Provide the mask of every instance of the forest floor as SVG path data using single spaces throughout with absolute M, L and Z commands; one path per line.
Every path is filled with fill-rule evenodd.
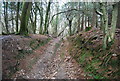
M 77 79 L 77 78 L 81 79 L 90 78 L 90 77 L 84 75 L 83 71 L 75 60 L 68 54 L 67 50 L 68 46 L 68 42 L 66 41 L 63 42 L 61 38 L 59 37 L 57 38 L 55 38 L 51 40 L 50 41 L 47 46 L 47 47 L 44 52 L 39 58 L 39 59 L 29 72 L 26 72 L 26 73 L 22 70 L 19 71 L 17 75 L 16 73 L 17 78 L 32 79 Z M 41 51 L 37 51 L 38 54 Z
M 0 37 L 0 41 L 2 38 L 2 60 L 3 78 L 10 79 L 8 78 L 27 79 L 91 79 L 93 78 L 98 79 L 102 79 L 108 77 L 119 77 L 120 69 L 118 68 L 119 66 L 120 60 L 119 62 L 120 54 L 120 30 L 116 31 L 115 43 L 110 46 L 105 52 L 102 48 L 102 41 L 103 35 L 101 31 L 94 29 L 86 32 L 81 32 L 75 35 L 68 37 L 63 38 L 61 37 L 56 37 L 58 38 L 41 35 L 38 35 L 32 34 L 27 37 L 15 35 L 11 35 L 5 36 Z
M 31 35 L 27 37 L 21 36 L 11 35 L 7 35 L 9 36 L 3 36 L 1 37 L 3 45 L 2 46 L 2 50 L 3 58 L 2 62 L 3 74 L 3 78 L 9 79 L 10 78 L 14 78 L 23 79 L 21 78 L 28 79 L 74 79 L 78 78 L 82 79 L 89 78 L 91 77 L 86 76 L 78 63 L 69 55 L 68 50 L 68 45 L 69 43 L 61 37 L 55 38 L 50 38 L 46 36 L 42 35 Z M 50 41 L 47 41 L 48 40 Z M 48 42 L 45 42 L 46 41 Z

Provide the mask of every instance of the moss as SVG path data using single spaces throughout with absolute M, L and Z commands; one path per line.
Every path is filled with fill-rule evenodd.
M 101 74 L 96 71 L 100 68 L 96 68 L 96 66 L 95 66 L 97 63 L 97 66 L 100 61 L 99 59 L 95 58 L 94 58 L 88 62 L 88 60 L 87 59 L 91 57 L 93 57 L 93 55 L 91 51 L 87 51 L 84 49 L 82 49 L 82 51 L 80 55 L 78 63 L 81 64 L 84 69 L 85 72 L 89 72 L 88 76 L 91 76 L 96 79 L 102 79 L 103 78 L 102 74 Z
M 49 38 L 45 40 L 38 40 L 38 39 L 31 41 L 30 46 L 33 50 L 37 49 L 37 48 L 46 44 L 52 39 Z
M 89 63 L 87 63 L 84 69 L 85 72 L 89 72 L 88 76 L 91 76 L 95 79 L 101 79 L 106 78 L 102 75 L 103 74 L 96 71 L 100 69 L 101 68 L 95 68 L 97 67 L 93 65 L 96 65 L 98 62 L 98 60 L 94 60 L 96 59 L 93 60 Z
M 18 65 L 17 63 L 15 66 L 11 66 L 8 68 L 10 72 L 9 73 L 6 77 L 11 78 L 13 74 L 19 70 Z
M 33 50 L 19 50 L 18 53 L 14 58 L 19 60 L 20 59 L 24 58 L 25 56 L 30 54 L 33 53 Z
M 111 46 L 107 46 L 110 47 L 106 50 L 102 50 L 102 45 L 99 45 L 93 48 L 94 47 L 88 47 L 93 44 L 95 44 L 91 41 L 93 40 L 90 40 L 86 43 L 84 42 L 88 41 L 83 37 L 75 36 L 77 37 L 73 38 L 75 37 L 71 38 L 68 39 L 70 43 L 73 43 L 71 44 L 72 48 L 71 46 L 69 53 L 70 51 L 71 57 L 72 55 L 74 59 L 81 65 L 85 72 L 87 72 L 88 76 L 92 76 L 95 79 L 106 79 L 110 77 L 111 79 L 111 77 L 114 78 L 119 75 L 120 75 L 120 71 L 118 69 L 115 73 L 115 69 L 112 68 L 113 72 L 113 73 L 110 74 L 108 73 L 112 71 L 107 67 L 111 67 L 111 66 L 115 68 L 118 68 L 118 59 L 114 60 L 109 59 L 111 60 L 107 62 L 106 61 L 112 56 L 110 55 L 114 53 L 110 50 L 111 48 Z M 102 63 L 105 63 L 103 62 L 107 63 L 107 66 L 101 66 Z M 82 52 L 78 52 L 79 49 Z M 106 58 L 103 58 L 104 57 Z M 113 76 L 115 77 L 112 77 Z
M 110 65 L 114 68 L 118 68 L 119 64 L 118 66 L 119 62 L 118 59 L 113 59 L 115 60 L 111 60 L 109 61 L 109 65 Z
M 85 32 L 86 30 L 86 32 L 91 30 L 93 28 L 91 27 L 86 27 Z

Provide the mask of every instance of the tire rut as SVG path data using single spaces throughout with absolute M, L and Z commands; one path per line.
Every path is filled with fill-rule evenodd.
M 29 73 L 25 74 L 25 76 L 23 76 L 23 78 L 28 79 L 46 79 L 50 76 L 47 71 L 49 71 L 48 67 L 50 66 L 52 61 L 53 61 L 54 53 L 54 49 L 56 49 L 56 47 L 55 47 L 57 43 L 59 43 L 61 38 L 56 38 L 52 40 L 51 40 L 49 45 L 46 50 L 44 54 L 43 55 L 42 54 L 40 58 L 33 68 Z

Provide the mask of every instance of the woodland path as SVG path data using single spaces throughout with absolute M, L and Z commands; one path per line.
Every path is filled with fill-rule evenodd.
M 77 78 L 84 79 L 84 75 L 81 69 L 80 68 L 80 67 L 76 62 L 75 60 L 71 58 L 71 57 L 67 52 L 66 47 L 67 49 L 67 45 L 68 43 L 59 42 L 61 41 L 61 38 L 57 37 L 59 38 L 55 38 L 49 42 L 49 45 L 46 50 L 44 54 L 43 53 L 38 61 L 33 67 L 31 71 L 23 76 L 23 78 L 28 79 L 75 79 Z

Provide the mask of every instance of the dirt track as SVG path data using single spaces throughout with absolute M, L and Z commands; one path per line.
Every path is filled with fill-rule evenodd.
M 20 74 L 21 73 L 23 74 L 19 76 L 14 76 L 18 78 L 31 79 L 77 79 L 75 78 L 83 79 L 87 78 L 90 79 L 88 78 L 92 79 L 91 78 L 87 76 L 86 78 L 86 74 L 83 71 L 80 66 L 81 65 L 77 63 L 69 54 L 69 51 L 71 50 L 67 50 L 71 47 L 70 46 L 72 47 L 67 39 L 61 42 L 60 43 L 61 38 L 57 37 L 59 38 L 54 38 L 51 40 L 46 44 L 41 47 L 38 47 L 38 49 L 34 50 L 33 54 L 30 55 L 30 58 L 24 59 L 26 60 L 21 63 L 21 65 L 26 67 L 30 62 L 29 60 L 36 59 L 36 57 L 38 57 L 38 61 L 37 59 L 36 62 L 32 65 L 32 69 L 29 69 L 31 70 L 27 72 L 24 68 L 20 70 Z M 120 35 L 118 30 L 117 32 L 116 37 L 117 39 L 115 43 L 116 44 L 115 46 L 117 47 L 115 51 L 117 52 L 115 53 L 119 53 L 120 49 L 119 51 L 119 41 Z M 94 36 L 94 32 L 90 31 L 87 34 L 87 36 L 84 32 L 83 37 L 84 37 L 88 38 L 91 34 L 91 32 Z M 10 44 L 9 44 L 6 46 L 4 46 L 5 51 L 6 50 L 8 46 L 8 45 L 14 46 L 12 45 L 14 41 L 12 43 L 10 40 Z M 36 38 L 40 38 L 37 36 L 31 37 L 30 39 Z M 5 62 L 10 64 L 6 64 L 9 65 L 11 64 L 9 63 L 11 63 L 15 64 L 10 60 L 10 62 Z M 42 39 L 47 37 L 41 36 L 39 37 Z M 8 36 L 4 37 L 4 39 L 9 39 L 6 37 Z M 22 44 L 23 43 L 27 43 L 23 40 Z M 1 36 L 0 39 L 3 39 Z M 73 52 L 72 54 L 74 54 L 74 49 Z M 6 45 L 6 41 L 4 44 Z M 96 44 L 92 46 L 98 45 Z M 28 40 L 27 38 L 24 39 Z M 8 49 L 11 48 L 10 46 Z M 10 52 L 6 54 L 8 54 L 11 52 L 9 51 Z M 100 37 L 99 34 L 98 36 Z M 20 38 L 22 39 L 24 38 Z M 100 43 L 99 41 L 98 43 Z M 14 48 L 16 48 L 15 46 Z M 114 51 L 113 49 L 112 51 Z M 75 36 L 76 38 L 76 35 Z M 35 54 L 36 53 L 38 54 Z
M 66 43 L 60 42 L 61 38 L 54 38 L 54 39 L 50 41 L 44 54 L 41 55 L 39 60 L 38 61 L 33 67 L 31 71 L 27 73 L 23 73 L 24 75 L 23 74 L 22 78 L 27 79 L 74 79 L 78 78 L 83 79 L 85 78 L 83 73 L 79 66 L 74 59 L 71 58 L 71 57 L 68 53 L 66 49 L 68 45 L 68 43 Z

